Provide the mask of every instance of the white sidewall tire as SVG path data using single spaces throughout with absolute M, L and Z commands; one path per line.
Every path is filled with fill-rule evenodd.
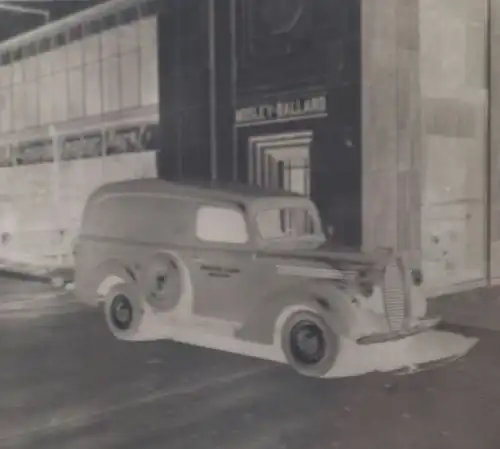
M 311 377 L 322 378 L 333 368 L 339 352 L 340 344 L 340 339 L 320 315 L 310 311 L 298 311 L 290 315 L 284 323 L 281 329 L 281 347 L 287 362 L 294 370 L 300 374 Z M 317 326 L 321 331 L 325 345 L 325 354 L 319 362 L 310 365 L 302 363 L 297 359 L 293 353 L 291 339 L 291 332 L 295 325 L 303 321 L 309 322 Z

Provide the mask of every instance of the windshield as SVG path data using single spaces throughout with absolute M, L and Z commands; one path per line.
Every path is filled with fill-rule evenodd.
M 321 228 L 314 216 L 309 209 L 301 207 L 283 207 L 263 210 L 258 213 L 256 218 L 258 230 L 262 238 L 267 239 L 296 238 L 321 234 Z

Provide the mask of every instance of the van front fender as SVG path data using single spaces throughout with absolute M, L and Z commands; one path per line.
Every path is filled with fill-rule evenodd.
M 308 285 L 298 288 L 289 288 L 270 294 L 251 311 L 240 328 L 235 333 L 236 338 L 257 343 L 270 345 L 274 343 L 274 337 L 276 326 L 287 310 L 310 310 L 323 317 L 337 335 L 347 335 L 353 316 L 353 310 L 351 304 L 352 299 L 350 295 L 336 288 L 315 288 Z

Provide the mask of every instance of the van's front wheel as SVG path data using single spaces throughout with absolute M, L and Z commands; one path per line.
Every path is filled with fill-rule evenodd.
M 333 367 L 338 355 L 339 349 L 339 338 L 319 315 L 308 311 L 302 311 L 293 314 L 287 320 L 283 326 L 282 331 L 282 349 L 289 364 L 298 372 L 303 375 L 314 377 L 322 377 L 328 373 Z

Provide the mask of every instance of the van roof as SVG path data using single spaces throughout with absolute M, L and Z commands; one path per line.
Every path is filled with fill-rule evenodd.
M 177 181 L 168 181 L 157 178 L 146 178 L 140 179 L 121 181 L 107 184 L 101 187 L 95 192 L 98 196 L 108 194 L 125 193 L 164 193 L 168 195 L 180 196 L 188 198 L 235 202 L 247 202 L 255 199 L 285 197 L 283 198 L 300 197 L 300 195 L 282 190 L 270 189 L 239 183 L 225 183 L 218 181 L 187 180 Z

